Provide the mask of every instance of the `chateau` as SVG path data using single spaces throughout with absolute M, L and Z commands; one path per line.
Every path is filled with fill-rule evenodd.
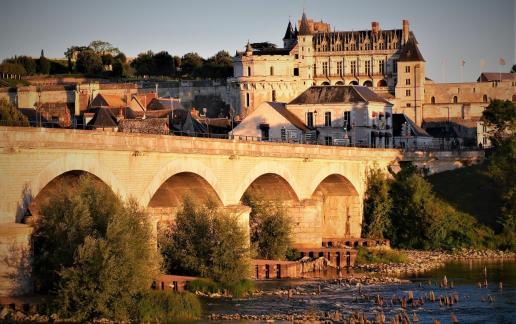
M 370 30 L 350 31 L 333 31 L 329 24 L 308 19 L 304 12 L 302 18 L 294 28 L 289 21 L 283 40 L 283 48 L 277 48 L 271 43 L 248 43 L 244 52 L 237 52 L 234 58 L 234 77 L 228 80 L 231 104 L 237 113 L 245 117 L 262 103 L 268 101 L 289 102 L 312 86 L 357 85 L 371 87 L 373 91 L 393 104 L 393 112 L 404 114 L 420 127 L 427 120 L 437 121 L 451 118 L 478 121 L 490 99 L 516 100 L 516 74 L 504 73 L 483 73 L 477 82 L 457 83 L 435 83 L 426 77 L 425 68 L 425 60 L 418 47 L 418 42 L 407 20 L 403 20 L 401 29 L 389 29 L 383 30 L 378 22 L 372 22 Z

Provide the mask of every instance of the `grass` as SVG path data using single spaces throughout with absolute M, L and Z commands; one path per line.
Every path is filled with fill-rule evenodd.
M 226 289 L 233 297 L 240 298 L 246 296 L 254 292 L 255 290 L 254 282 L 250 280 L 246 279 L 237 282 L 225 284 L 220 283 L 214 281 L 210 279 L 201 278 L 189 282 L 187 286 L 187 290 L 194 293 L 197 292 L 201 292 L 205 294 L 221 293 Z
M 358 264 L 389 263 L 394 263 L 399 264 L 408 262 L 408 257 L 401 252 L 393 250 L 383 249 L 368 249 L 363 247 L 359 247 L 356 262 Z
M 200 301 L 194 294 L 187 292 L 179 293 L 175 293 L 163 291 L 150 291 L 141 297 L 138 307 L 138 313 L 137 317 L 140 322 L 153 323 L 174 323 L 178 321 L 195 320 L 200 318 L 202 310 Z
M 501 230 L 497 221 L 500 215 L 500 209 L 502 204 L 500 187 L 487 175 L 487 168 L 484 164 L 480 165 L 471 166 L 435 174 L 426 178 L 433 186 L 434 191 L 438 197 L 449 203 L 457 210 L 472 215 L 481 223 L 497 231 Z

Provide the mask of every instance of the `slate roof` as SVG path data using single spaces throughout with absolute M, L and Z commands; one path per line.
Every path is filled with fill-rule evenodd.
M 390 104 L 390 102 L 380 96 L 367 87 L 361 86 L 312 86 L 290 102 L 289 104 L 303 105 L 304 104 L 329 104 L 334 103 L 373 102 L 378 102 Z
M 308 23 L 308 20 L 305 13 L 303 12 L 302 18 L 301 20 L 300 27 L 298 33 L 298 35 L 311 35 L 312 33 L 310 29 L 310 27 Z
M 423 57 L 418 48 L 417 43 L 414 36 L 413 37 L 412 33 L 407 42 L 403 47 L 400 54 L 398 61 L 404 62 L 408 62 L 425 61 Z
M 117 119 L 109 108 L 98 108 L 94 116 L 90 122 L 89 121 L 88 126 L 91 126 L 97 128 L 108 128 L 117 127 L 118 125 Z
M 290 21 L 289 21 L 285 34 L 283 38 L 284 40 L 287 39 L 291 39 L 295 37 L 294 31 L 292 25 Z
M 516 73 L 507 73 L 487 72 L 483 72 L 485 73 L 481 73 L 480 77 L 476 81 L 483 82 L 500 81 L 500 79 L 503 80 L 516 81 Z
M 280 114 L 286 119 L 293 125 L 299 129 L 300 129 L 306 132 L 310 130 L 310 128 L 296 116 L 290 111 L 285 107 L 285 103 L 273 102 L 267 102 L 272 108 Z

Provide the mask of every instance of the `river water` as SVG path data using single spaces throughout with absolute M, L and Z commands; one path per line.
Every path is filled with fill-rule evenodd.
M 388 320 L 402 311 L 399 304 L 391 305 L 391 295 L 406 296 L 409 291 L 413 291 L 415 298 L 424 297 L 432 290 L 436 297 L 455 294 L 459 295 L 459 302 L 450 307 L 440 306 L 438 302 L 425 302 L 422 307 L 412 308 L 408 307 L 406 311 L 411 320 L 415 311 L 420 323 L 431 323 L 436 319 L 443 323 L 451 323 L 452 312 L 461 323 L 516 323 L 516 262 L 473 261 L 461 263 L 450 263 L 440 269 L 417 275 L 407 275 L 402 277 L 410 280 L 412 283 L 372 285 L 361 286 L 340 284 L 336 282 L 323 283 L 316 281 L 271 281 L 258 283 L 257 287 L 265 291 L 291 287 L 304 292 L 315 292 L 321 287 L 321 295 L 296 295 L 291 299 L 284 297 L 270 295 L 239 300 L 216 300 L 212 299 L 203 301 L 204 313 L 259 315 L 288 314 L 298 314 L 321 311 L 330 312 L 338 311 L 344 315 L 359 311 L 364 312 L 371 321 L 376 313 L 382 310 Z M 453 288 L 442 288 L 436 283 L 441 281 L 446 274 L 449 284 L 453 283 Z M 370 297 L 378 295 L 383 297 L 386 302 L 382 309 Z M 486 270 L 488 286 L 479 288 L 477 284 L 484 281 L 484 270 Z M 499 282 L 503 282 L 503 289 L 499 288 Z

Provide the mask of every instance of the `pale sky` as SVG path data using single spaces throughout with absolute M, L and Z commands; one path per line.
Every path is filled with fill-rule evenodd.
M 304 7 L 308 17 L 329 23 L 338 30 L 351 30 L 370 29 L 371 21 L 378 21 L 383 29 L 400 28 L 402 19 L 408 19 L 419 43 L 421 51 L 427 63 L 427 76 L 439 82 L 460 82 L 460 60 L 465 59 L 464 81 L 475 81 L 480 71 L 480 59 L 488 61 L 482 71 L 508 71 L 516 61 L 515 51 L 516 37 L 516 0 L 359 0 L 265 0 L 255 1 L 233 0 L 160 0 L 141 1 L 131 0 L 122 1 L 116 0 L 0 0 L 0 59 L 17 55 L 39 56 L 40 50 L 44 49 L 47 57 L 64 57 L 63 52 L 72 45 L 86 45 L 97 39 L 108 41 L 131 57 L 149 49 L 155 52 L 165 50 L 174 55 L 182 55 L 188 52 L 196 52 L 207 58 L 223 48 L 233 55 L 237 49 L 242 50 L 248 39 L 252 42 L 269 41 L 280 45 L 289 17 L 295 22 L 301 15 Z M 501 56 L 506 60 L 506 66 L 497 65 Z

